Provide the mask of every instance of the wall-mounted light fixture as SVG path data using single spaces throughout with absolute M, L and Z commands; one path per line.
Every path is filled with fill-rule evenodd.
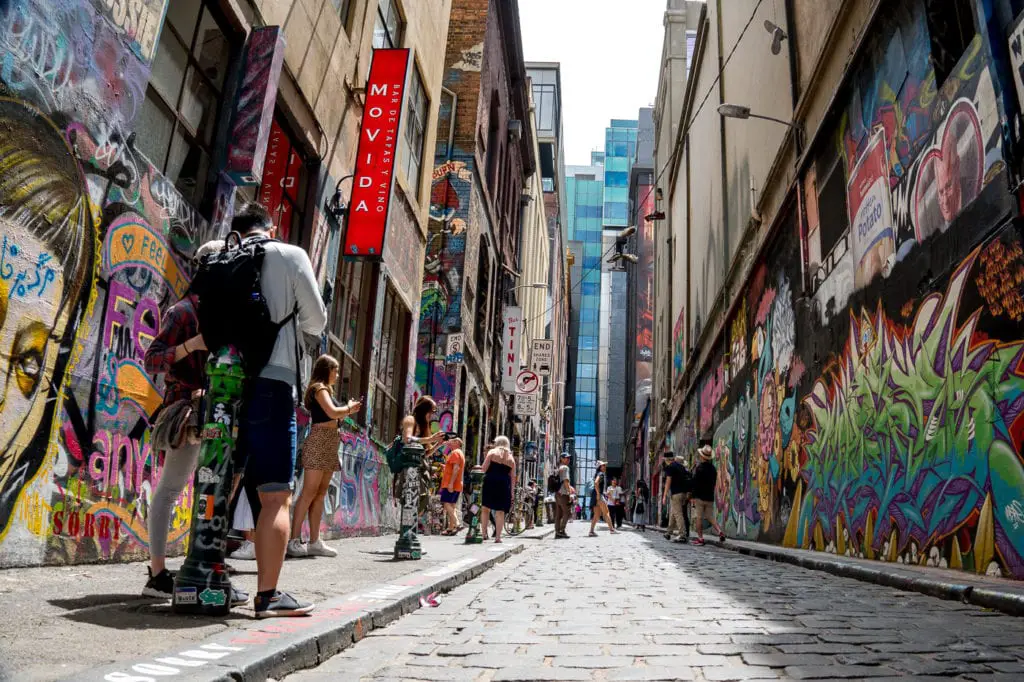
M 766 120 L 784 125 L 792 129 L 797 136 L 799 142 L 802 138 L 802 126 L 798 123 L 793 121 L 789 121 L 769 116 L 752 113 L 749 107 L 742 105 L 728 103 L 724 103 L 719 105 L 717 109 L 719 114 L 724 118 L 732 118 L 744 120 L 751 118 Z
M 350 174 L 343 177 L 337 182 L 334 194 L 328 204 L 328 210 L 335 219 L 340 221 L 347 216 L 348 206 L 344 199 L 341 189 L 343 181 L 355 178 L 354 174 Z

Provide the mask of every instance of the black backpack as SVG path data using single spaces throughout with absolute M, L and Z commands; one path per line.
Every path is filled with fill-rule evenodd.
M 548 476 L 547 483 L 547 492 L 553 494 L 558 493 L 561 487 L 561 482 L 559 479 L 557 472 Z
M 273 321 L 261 285 L 261 272 L 265 254 L 265 244 L 276 240 L 266 237 L 251 237 L 243 240 L 237 232 L 230 232 L 222 250 L 204 257 L 191 283 L 191 291 L 198 296 L 197 315 L 200 329 L 207 347 L 212 352 L 226 345 L 233 345 L 240 352 L 244 369 L 249 380 L 257 377 L 270 360 L 281 328 L 295 319 L 295 311 L 280 321 Z M 299 342 L 296 334 L 296 351 Z

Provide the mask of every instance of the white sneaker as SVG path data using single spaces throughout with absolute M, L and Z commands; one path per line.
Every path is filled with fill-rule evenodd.
M 286 553 L 288 557 L 306 557 L 309 553 L 306 544 L 301 541 L 302 540 L 297 538 L 289 541 L 287 546 Z
M 310 556 L 335 557 L 338 555 L 338 551 L 326 545 L 321 538 L 316 541 L 309 543 L 307 547 L 307 554 Z
M 230 558 L 241 560 L 255 560 L 255 547 L 253 542 L 246 540 L 230 555 Z

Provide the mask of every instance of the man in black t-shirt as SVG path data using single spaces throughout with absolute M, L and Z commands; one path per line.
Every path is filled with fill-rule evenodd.
M 690 522 L 688 506 L 688 501 L 692 488 L 692 479 L 690 473 L 681 461 L 677 461 L 673 452 L 669 451 L 663 454 L 663 474 L 666 480 L 663 484 L 662 504 L 664 507 L 666 494 L 671 496 L 670 516 L 668 530 L 664 537 L 678 542 L 687 543 L 690 532 Z M 673 530 L 676 534 L 673 538 Z

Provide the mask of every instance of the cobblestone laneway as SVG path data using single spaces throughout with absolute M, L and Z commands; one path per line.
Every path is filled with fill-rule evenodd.
M 289 676 L 289 682 L 344 679 L 459 680 L 688 680 L 911 678 L 915 679 L 1024 680 L 1024 619 L 706 547 L 671 545 L 653 533 L 585 538 L 582 524 L 572 523 L 570 541 L 547 540 L 444 597 L 439 608 L 423 608 L 368 637 L 316 669 Z

